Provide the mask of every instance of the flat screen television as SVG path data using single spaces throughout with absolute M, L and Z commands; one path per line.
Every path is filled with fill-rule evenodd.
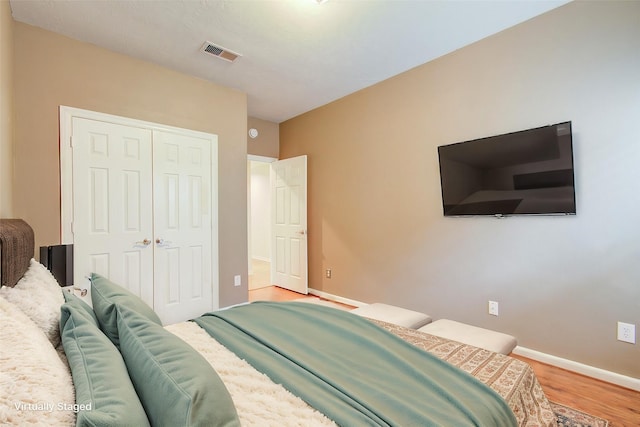
M 552 125 L 446 145 L 438 147 L 443 207 L 445 216 L 464 216 L 487 215 L 500 216 L 521 215 L 568 215 L 576 213 L 571 121 Z

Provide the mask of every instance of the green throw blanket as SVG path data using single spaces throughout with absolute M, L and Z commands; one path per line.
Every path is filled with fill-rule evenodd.
M 365 319 L 347 312 L 319 305 L 297 302 L 258 302 L 206 314 L 194 321 L 219 342 L 266 375 L 342 426 L 484 426 L 517 426 L 514 415 L 504 400 L 490 388 L 465 372 L 406 342 Z

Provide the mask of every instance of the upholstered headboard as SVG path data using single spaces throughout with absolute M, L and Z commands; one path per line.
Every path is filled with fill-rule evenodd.
M 34 247 L 35 243 L 33 230 L 24 220 L 18 219 L 0 219 L 0 286 L 14 287 L 29 267 L 30 261 L 34 255 Z

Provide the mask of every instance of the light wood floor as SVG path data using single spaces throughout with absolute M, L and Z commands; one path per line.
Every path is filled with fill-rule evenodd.
M 640 427 L 640 392 L 635 391 L 614 385 L 516 355 L 513 356 L 530 364 L 534 370 L 547 396 L 550 400 L 609 420 L 609 427 Z M 249 300 L 288 301 L 313 296 L 306 296 L 274 286 L 249 291 Z M 346 308 L 343 304 L 335 304 L 339 307 Z

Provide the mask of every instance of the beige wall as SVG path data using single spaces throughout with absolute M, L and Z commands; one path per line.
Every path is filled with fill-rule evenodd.
M 12 186 L 13 156 L 13 146 L 12 142 L 13 134 L 13 23 L 9 2 L 2 0 L 0 4 L 0 218 L 13 218 Z
M 259 133 L 255 139 L 248 137 L 247 148 L 248 154 L 267 157 L 278 158 L 279 154 L 279 124 L 252 117 L 248 117 L 247 130 L 253 128 L 257 129 Z
M 59 182 L 58 107 L 64 105 L 217 134 L 219 138 L 219 205 L 220 301 L 221 306 L 247 301 L 247 236 L 246 209 L 247 110 L 245 94 L 151 64 L 20 23 L 14 23 L 15 60 L 14 197 L 14 214 L 27 220 L 36 230 L 36 246 L 60 242 L 60 186 Z M 233 287 L 233 277 L 240 273 L 244 287 Z
M 634 377 L 640 377 L 640 346 L 616 341 L 616 321 L 640 324 L 640 228 L 637 221 L 640 210 L 640 54 L 640 2 L 586 2 L 578 1 L 347 97 L 280 124 L 280 158 L 309 155 L 309 287 L 364 302 L 381 301 L 423 311 L 435 318 L 449 318 L 513 334 L 522 346 Z M 565 217 L 443 218 L 436 149 L 440 145 L 564 121 L 573 120 L 578 215 Z M 500 317 L 487 315 L 487 300 L 500 302 Z M 323 269 L 331 267 L 332 279 L 324 278 Z

